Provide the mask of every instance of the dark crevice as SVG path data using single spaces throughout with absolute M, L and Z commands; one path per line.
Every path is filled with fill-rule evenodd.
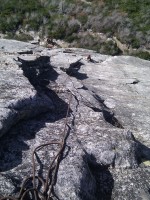
M 131 83 L 132 84 L 136 84 L 140 82 L 139 80 L 136 80 Z
M 66 72 L 67 75 L 74 77 L 80 80 L 83 80 L 88 78 L 87 74 L 83 73 L 80 73 L 79 71 L 82 65 L 85 65 L 81 62 L 79 61 L 82 59 L 79 60 L 74 63 L 70 64 L 69 68 L 65 68 L 61 67 L 60 69 L 65 72 Z
M 122 125 L 114 115 L 114 113 L 108 110 L 105 110 L 104 108 L 103 112 L 103 116 L 105 120 L 105 121 L 118 128 L 124 129 L 123 125 Z
M 140 164 L 144 162 L 142 161 L 145 161 L 150 160 L 150 148 L 146 146 L 137 140 L 135 139 L 136 142 L 138 147 L 137 155 L 138 163 Z
M 48 97 L 46 89 L 47 85 L 51 85 L 49 84 L 57 79 L 58 75 L 58 74 L 53 68 L 50 64 L 50 58 L 47 56 L 42 56 L 34 60 L 23 60 L 22 58 L 18 57 L 18 59 L 19 63 L 17 63 L 22 70 L 24 75 L 29 81 L 36 91 L 34 96 L 29 96 L 28 94 L 26 99 L 25 97 L 20 99 L 16 102 L 8 105 L 9 111 L 8 116 L 7 114 L 7 119 L 3 121 L 3 126 L 1 130 L 1 135 L 3 135 L 7 133 L 10 129 L 21 121 L 24 120 L 31 118 L 36 118 L 37 115 L 51 111 L 53 112 L 55 108 L 54 107 L 56 101 L 51 101 L 52 99 L 46 97 Z M 55 93 L 55 99 L 59 100 L 59 103 L 63 102 L 64 107 L 67 111 L 67 104 L 61 100 L 59 98 Z M 49 90 L 49 94 L 51 92 L 52 94 L 51 90 Z
M 19 58 L 19 60 L 22 64 L 20 66 L 22 69 L 25 75 L 36 90 L 38 94 L 43 93 L 47 95 L 52 101 L 54 106 L 55 106 L 55 113 L 57 113 L 57 120 L 62 118 L 66 116 L 66 112 L 67 110 L 68 104 L 65 102 L 60 98 L 59 97 L 54 90 L 51 89 L 52 86 L 52 89 L 54 85 L 58 86 L 57 85 L 55 82 L 59 74 L 55 71 L 53 67 L 50 63 L 50 59 L 49 56 L 42 56 L 33 61 L 26 61 Z
M 4 172 L 12 169 L 22 163 L 22 151 L 27 151 L 29 148 L 25 141 L 30 140 L 35 138 L 37 132 L 43 128 L 44 128 L 46 123 L 52 123 L 66 117 L 68 106 L 68 104 L 57 95 L 54 91 L 50 89 L 52 81 L 54 85 L 59 73 L 54 70 L 49 61 L 49 57 L 43 56 L 34 61 L 26 61 L 19 59 L 21 63 L 20 67 L 23 71 L 25 76 L 26 76 L 37 92 L 37 94 L 32 98 L 37 100 L 36 95 L 42 96 L 43 93 L 52 101 L 54 109 L 52 110 L 44 108 L 45 110 L 42 112 L 37 112 L 37 114 L 33 116 L 25 114 L 28 117 L 20 117 L 17 123 L 11 125 L 11 131 L 17 134 L 10 134 L 9 130 L 8 133 L 3 136 L 3 140 L 0 141 L 0 159 L 1 161 L 0 172 Z M 32 99 L 24 99 L 19 102 L 14 108 L 17 112 L 24 112 L 24 107 L 26 111 L 28 111 L 28 107 L 24 106 L 28 106 L 31 111 L 31 103 Z M 69 109 L 69 116 L 72 111 Z M 33 113 L 37 111 L 36 107 Z M 27 131 L 23 129 L 26 127 Z M 17 116 L 21 116 L 18 113 Z M 45 81 L 46 78 L 46 83 Z M 38 100 L 37 103 L 38 105 Z
M 37 91 L 38 91 L 40 87 L 44 88 L 45 87 L 51 82 L 54 82 L 57 78 L 59 74 L 55 71 L 52 65 L 50 65 L 50 60 L 49 56 L 42 56 L 32 61 L 27 61 L 20 58 L 18 58 L 18 61 L 21 62 L 20 68 L 23 70 L 24 74 L 28 79 L 31 84 L 31 86 L 32 84 Z
M 83 87 L 77 89 L 89 90 L 88 89 L 87 87 L 83 85 Z
M 114 187 L 114 180 L 109 170 L 109 166 L 105 165 L 102 165 L 98 164 L 94 155 L 86 153 L 83 157 L 83 161 L 88 164 L 87 171 L 90 170 L 90 174 L 84 173 L 81 182 L 81 192 L 85 187 L 85 183 L 88 179 L 90 177 L 86 177 L 92 175 L 93 179 L 94 177 L 93 185 L 90 186 L 94 188 L 89 188 L 91 189 L 91 193 L 87 195 L 86 193 L 82 193 L 80 197 L 81 199 L 82 200 L 88 200 L 92 199 L 97 200 L 111 200 L 112 195 L 112 191 Z M 90 194 L 91 196 L 91 197 L 89 196 Z
M 98 108 L 91 108 L 96 112 L 102 112 L 103 114 L 103 118 L 104 116 L 105 121 L 118 128 L 124 129 L 123 125 L 119 121 L 115 116 L 114 112 L 112 112 L 109 108 L 108 109 L 104 103 L 105 100 L 98 95 L 93 92 L 94 93 L 93 97 L 99 102 L 101 107 L 102 107 L 102 110 Z
M 33 51 L 31 50 L 26 50 L 18 52 L 18 54 L 22 55 L 23 54 L 33 54 Z
M 109 170 L 109 166 L 105 166 L 99 165 L 95 166 L 89 165 L 90 170 L 94 177 L 95 177 L 96 183 L 96 199 L 99 200 L 111 200 L 112 192 L 114 185 L 114 180 Z
M 96 92 L 93 91 L 93 97 L 100 103 L 105 107 L 107 107 L 103 104 L 105 100 L 98 95 L 94 93 Z
M 140 81 L 137 79 L 135 80 L 134 81 L 130 83 L 126 83 L 129 84 L 134 84 L 134 85 L 139 83 Z
M 99 108 L 93 107 L 89 107 L 95 112 L 101 112 L 103 111 Z

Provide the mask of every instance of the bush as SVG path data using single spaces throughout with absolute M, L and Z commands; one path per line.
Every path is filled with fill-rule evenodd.
M 120 55 L 122 53 L 118 47 L 117 46 L 115 42 L 114 44 L 114 42 L 110 40 L 111 41 L 107 41 L 102 44 L 100 49 L 99 52 L 103 54 L 114 55 L 112 56 L 116 55 Z
M 139 51 L 136 53 L 130 54 L 133 56 L 139 57 L 139 58 L 147 60 L 150 60 L 150 53 L 149 52 Z
M 71 19 L 73 20 L 70 20 L 68 21 L 67 26 L 66 35 L 69 36 L 73 34 L 78 32 L 80 28 L 80 22 L 77 20 Z
M 140 46 L 140 41 L 138 39 L 134 38 L 131 40 L 132 47 L 135 48 L 139 48 Z
M 86 13 L 82 12 L 83 13 L 79 13 L 79 16 L 78 14 L 77 18 L 81 23 L 82 25 L 86 24 L 86 23 L 88 19 L 88 15 Z
M 34 39 L 33 37 L 24 33 L 22 33 L 18 35 L 12 33 L 8 33 L 6 37 L 4 38 L 7 39 L 13 39 L 26 42 Z
M 77 34 L 72 34 L 74 35 L 71 35 L 67 37 L 66 38 L 65 40 L 70 43 L 74 42 L 72 41 L 77 41 L 78 39 L 78 38 Z

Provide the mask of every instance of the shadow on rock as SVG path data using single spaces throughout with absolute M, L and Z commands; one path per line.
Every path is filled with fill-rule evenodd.
M 77 62 L 70 64 L 69 68 L 66 69 L 62 68 L 61 69 L 61 70 L 66 72 L 68 75 L 76 78 L 80 80 L 83 80 L 88 78 L 87 74 L 85 73 L 80 73 L 79 71 L 81 67 L 83 64 L 82 62 L 78 61 Z
M 6 134 L 1 138 L 0 143 L 0 157 L 1 163 L 0 168 L 0 172 L 2 172 L 10 170 L 22 163 L 22 160 L 27 160 L 31 160 L 31 155 L 27 156 L 24 157 L 24 153 L 22 152 L 28 151 L 30 148 L 30 142 L 28 146 L 28 140 L 32 140 L 35 139 L 36 134 L 45 127 L 46 127 L 45 123 L 52 123 L 62 118 L 66 117 L 66 115 L 67 111 L 65 109 L 64 112 L 58 113 L 47 113 L 30 120 L 23 121 L 19 123 L 15 126 Z M 27 163 L 23 165 L 26 169 L 31 167 L 32 163 L 29 161 Z M 48 142 L 49 138 L 46 138 L 46 135 L 42 136 L 45 138 L 45 143 Z M 53 129 L 48 131 L 52 134 L 53 133 Z M 27 170 L 21 169 L 22 172 Z M 38 138 L 36 138 L 36 141 L 38 141 Z M 55 136 L 54 134 L 54 138 L 55 140 Z M 40 145 L 40 140 L 39 143 Z
M 30 82 L 34 87 L 37 91 L 41 85 L 41 87 L 43 87 L 47 86 L 51 81 L 55 81 L 57 79 L 58 75 L 58 73 L 52 68 L 54 67 L 50 65 L 50 60 L 49 56 L 41 56 L 35 60 L 27 61 L 29 60 L 24 60 L 20 58 L 18 58 L 18 61 L 22 63 L 21 64 L 20 66 L 23 71 L 25 76 L 27 77 Z
M 81 199 L 84 200 L 111 200 L 112 192 L 114 185 L 114 180 L 109 170 L 109 166 L 101 165 L 96 162 L 96 159 L 94 155 L 92 155 L 86 154 L 83 158 L 83 160 L 87 163 L 90 173 L 88 174 L 92 174 L 92 175 L 95 180 L 96 184 L 95 193 L 94 191 L 92 197 L 87 198 L 87 196 L 82 194 L 81 195 Z M 81 191 L 88 191 L 86 190 L 85 189 L 87 178 L 87 173 L 86 176 L 83 176 L 81 182 Z M 93 191 L 94 189 L 94 185 L 91 185 L 91 189 L 93 186 Z
M 140 142 L 136 140 L 135 139 L 136 143 L 137 141 L 138 147 L 137 157 L 139 161 L 139 164 L 143 162 L 144 161 L 149 161 L 150 159 L 150 148 L 146 146 Z
M 40 115 L 34 116 L 34 119 L 26 120 L 18 122 L 14 127 L 12 127 L 10 131 L 1 138 L 0 143 L 0 157 L 1 163 L 0 168 L 0 172 L 8 171 L 21 164 L 23 159 L 31 159 L 31 157 L 27 158 L 23 157 L 23 152 L 29 150 L 29 147 L 26 141 L 34 139 L 38 131 L 44 128 L 46 123 L 52 123 L 66 117 L 67 112 L 68 108 L 68 104 L 64 101 L 52 90 L 47 87 L 48 84 L 50 88 L 51 80 L 55 85 L 54 81 L 58 78 L 58 74 L 49 63 L 49 57 L 45 56 L 34 61 L 30 61 L 18 60 L 22 63 L 20 66 L 23 70 L 25 75 L 37 91 L 38 94 L 43 93 L 47 95 L 52 101 L 54 105 L 55 109 L 52 111 L 48 111 Z M 25 166 L 26 169 L 32 167 L 30 166 Z M 28 161 L 26 165 L 30 163 Z M 70 109 L 69 113 L 72 111 Z M 25 169 L 20 169 L 23 171 Z M 45 140 L 46 143 L 46 137 Z
M 107 109 L 103 109 L 102 113 L 103 111 L 103 116 L 105 120 L 105 121 L 118 128 L 124 129 L 123 125 L 122 125 L 120 121 L 119 123 L 119 120 L 115 117 L 113 112 Z
M 18 58 L 21 63 L 23 63 L 19 66 L 21 67 L 23 71 L 25 76 L 27 77 L 29 81 L 37 91 L 38 94 L 43 93 L 47 95 L 52 101 L 55 107 L 55 110 L 57 110 L 57 120 L 61 119 L 61 118 L 66 116 L 67 108 L 68 108 L 68 104 L 63 101 L 56 93 L 56 92 L 51 89 L 51 85 L 53 86 L 57 86 L 57 84 L 55 82 L 59 74 L 55 71 L 52 65 L 50 65 L 50 60 L 49 56 L 42 56 L 32 61 L 26 61 L 19 58 Z

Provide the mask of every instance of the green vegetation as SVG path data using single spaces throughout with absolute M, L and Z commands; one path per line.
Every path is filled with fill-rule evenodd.
M 139 58 L 147 60 L 150 60 L 150 53 L 142 51 L 138 51 L 137 53 L 130 54 L 133 56 L 139 57 Z
M 27 41 L 33 40 L 33 37 L 24 33 L 21 33 L 17 35 L 12 33 L 8 33 L 6 37 L 4 38 L 7 39 L 12 39 L 22 41 L 28 42 Z
M 8 0 L 4 1 L 0 0 L 0 6 L 1 4 L 0 11 L 0 29 L 3 33 L 8 32 L 12 32 L 16 31 L 19 27 L 20 26 L 26 25 L 26 22 L 32 25 L 33 23 L 33 31 L 35 27 L 37 29 L 38 24 L 41 19 L 41 14 L 43 10 L 43 8 L 39 2 L 35 0 L 29 1 L 31 0 Z
M 59 1 L 53 0 L 6 0 L 4 1 L 0 0 L 0 32 L 8 35 L 8 37 L 17 38 L 23 40 L 31 39 L 26 35 L 15 36 L 17 30 L 25 31 L 25 32 L 33 30 L 34 31 L 39 32 L 40 36 L 48 35 L 57 39 L 62 39 L 66 41 L 71 42 L 75 45 L 78 46 L 96 50 L 102 53 L 107 53 L 112 55 L 120 53 L 118 49 L 114 44 L 93 36 L 92 37 L 86 34 L 85 38 L 81 33 L 90 29 L 94 32 L 104 33 L 108 37 L 116 36 L 122 43 L 125 43 L 135 48 L 143 47 L 149 50 L 150 38 L 150 1 L 148 0 L 140 1 L 142 0 L 88 0 L 84 2 L 80 0 L 63 0 Z
M 150 7 L 150 1 L 148 0 L 142 0 L 144 1 L 138 0 L 132 0 L 134 1 L 128 0 L 105 0 L 107 7 L 108 5 L 109 10 L 113 11 L 114 9 L 120 12 L 126 13 L 129 18 L 130 19 L 131 19 L 134 26 L 137 30 L 146 31 L 150 30 L 150 11 L 149 13 Z

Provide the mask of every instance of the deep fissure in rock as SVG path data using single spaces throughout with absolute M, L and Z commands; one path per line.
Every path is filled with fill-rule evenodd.
M 87 172 L 89 169 L 90 173 L 85 175 L 91 176 L 92 174 L 93 180 L 93 185 L 90 186 L 94 188 L 91 188 L 91 196 L 90 198 L 85 195 L 87 194 L 81 194 L 81 200 L 102 200 L 111 200 L 112 192 L 112 191 L 114 187 L 114 180 L 109 170 L 109 166 L 105 165 L 101 165 L 97 163 L 95 156 L 87 153 L 83 156 L 83 160 L 87 165 Z M 85 186 L 84 183 L 87 179 L 88 178 L 83 175 L 81 182 L 81 191 L 84 186 Z M 94 183 L 95 181 L 95 185 Z
M 49 56 L 42 56 L 32 61 L 19 60 L 23 64 L 19 67 L 21 67 L 23 71 L 25 76 L 27 77 L 30 82 L 34 87 L 37 90 L 38 94 L 43 93 L 47 95 L 52 101 L 55 107 L 55 114 L 57 111 L 57 118 L 59 113 L 60 115 L 59 119 L 66 116 L 66 115 L 68 104 L 63 101 L 56 93 L 53 88 L 54 84 L 56 87 L 57 85 L 55 82 L 59 74 L 55 71 L 53 67 L 50 63 L 50 59 Z M 51 88 L 52 86 L 52 90 Z
M 49 56 L 41 56 L 35 60 L 31 61 L 27 61 L 20 58 L 18 58 L 18 62 L 19 60 L 22 64 L 19 66 L 21 67 L 23 71 L 25 76 L 28 78 L 29 82 L 33 85 L 36 90 L 39 90 L 40 85 L 43 88 L 47 86 L 50 82 L 54 82 L 57 78 L 58 77 L 58 73 L 54 70 L 52 65 L 50 65 L 50 60 Z
M 80 61 L 81 59 L 75 62 L 76 63 L 71 63 L 69 67 L 70 68 L 65 68 L 61 67 L 60 69 L 65 72 L 66 72 L 67 75 L 77 78 L 79 80 L 83 80 L 88 78 L 88 77 L 86 73 L 80 73 L 79 71 L 82 65 L 85 65 L 81 62 Z
M 105 100 L 98 95 L 93 92 L 94 93 L 93 96 L 100 104 L 102 108 L 102 110 L 101 110 L 98 108 L 91 108 L 95 111 L 98 112 L 98 111 L 103 113 L 103 118 L 104 116 L 105 121 L 118 128 L 124 129 L 123 125 L 119 121 L 115 116 L 114 112 L 112 112 L 109 108 L 108 109 L 104 103 Z
M 103 112 L 103 114 L 105 121 L 106 121 L 114 126 L 118 128 L 124 129 L 123 125 L 122 125 L 114 115 L 114 113 L 110 111 L 104 109 L 102 112 Z

